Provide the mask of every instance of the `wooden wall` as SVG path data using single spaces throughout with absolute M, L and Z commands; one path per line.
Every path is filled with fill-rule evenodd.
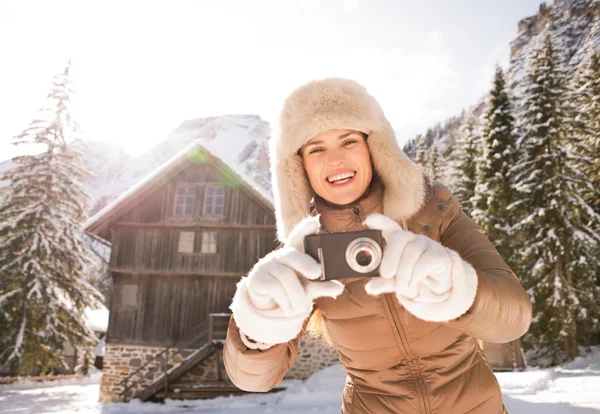
M 197 335 L 200 328 L 210 313 L 228 312 L 238 279 L 229 277 L 181 276 L 116 274 L 114 279 L 115 283 L 107 337 L 107 342 L 163 346 L 172 345 L 182 345 Z M 122 294 L 124 285 L 137 286 L 136 306 L 125 306 Z
M 224 274 L 245 274 L 259 258 L 265 255 L 276 247 L 274 230 L 264 229 L 234 229 L 208 228 L 197 226 L 195 227 L 178 229 L 169 227 L 153 228 L 119 227 L 118 232 L 119 245 L 111 265 L 114 271 L 140 273 L 201 274 L 213 275 Z M 217 231 L 217 252 L 213 254 L 200 253 L 203 231 Z M 180 231 L 194 231 L 196 235 L 194 245 L 194 253 L 178 253 Z

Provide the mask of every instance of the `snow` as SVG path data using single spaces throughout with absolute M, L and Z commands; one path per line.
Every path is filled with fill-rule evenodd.
M 521 373 L 497 373 L 496 375 L 503 391 L 505 403 L 509 412 L 513 414 L 536 412 L 553 414 L 558 413 L 600 413 L 600 396 L 597 392 L 600 388 L 600 347 L 595 347 L 591 355 L 580 357 L 568 364 L 550 369 L 538 369 L 530 368 Z
M 341 395 L 346 375 L 341 365 L 337 364 L 313 374 L 307 381 L 291 380 L 284 382 L 286 389 L 280 393 L 260 394 L 251 394 L 233 397 L 221 397 L 209 400 L 190 400 L 186 401 L 168 400 L 163 404 L 134 402 L 126 403 L 102 404 L 98 402 L 100 373 L 96 371 L 87 379 L 56 381 L 46 383 L 22 382 L 0 386 L 0 413 L 82 413 L 86 414 L 155 413 L 182 413 L 201 412 L 206 414 L 227 413 L 233 414 L 262 413 L 283 413 L 294 414 L 315 413 L 324 414 L 340 412 Z M 600 387 L 600 347 L 594 347 L 591 353 L 565 365 L 549 369 L 529 368 L 522 372 L 495 373 L 502 389 L 505 404 L 510 414 L 540 413 L 547 414 L 600 414 L 600 395 L 597 391 Z
M 88 328 L 93 331 L 100 332 L 107 332 L 108 323 L 109 317 L 109 312 L 107 308 L 102 304 L 99 309 L 86 308 L 85 313 L 85 320 L 86 318 Z
M 93 352 L 94 356 L 99 357 L 104 357 L 105 349 L 105 338 L 102 338 L 96 346 Z
M 21 349 L 23 342 L 23 338 L 27 320 L 26 316 L 24 316 L 16 339 L 13 351 L 9 357 L 8 360 L 10 360 L 21 355 Z

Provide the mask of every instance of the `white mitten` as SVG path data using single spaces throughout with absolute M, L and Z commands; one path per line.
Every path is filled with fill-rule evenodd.
M 312 311 L 314 299 L 323 296 L 336 297 L 343 292 L 344 286 L 338 281 L 312 282 L 321 276 L 321 267 L 319 263 L 303 251 L 303 241 L 305 236 L 316 233 L 319 228 L 319 217 L 310 217 L 301 221 L 291 232 L 286 246 L 267 255 L 256 264 L 246 277 L 237 284 L 237 289 L 230 307 L 240 331 L 248 337 L 266 344 L 284 343 L 296 337 L 300 332 L 304 322 Z
M 367 283 L 365 288 L 368 293 L 374 295 L 386 292 L 395 292 L 399 302 L 411 313 L 422 320 L 439 322 L 452 320 L 464 314 L 473 304 L 477 290 L 478 278 L 475 270 L 470 264 L 462 260 L 459 254 L 424 236 L 403 230 L 399 224 L 390 218 L 381 214 L 374 214 L 367 217 L 364 224 L 369 228 L 381 230 L 383 236 L 387 243 L 380 266 L 380 277 L 376 277 Z

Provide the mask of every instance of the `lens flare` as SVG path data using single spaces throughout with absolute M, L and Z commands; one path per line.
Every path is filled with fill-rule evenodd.
M 188 151 L 186 155 L 188 159 L 192 163 L 197 165 L 206 163 L 208 160 L 210 155 L 209 154 L 204 148 L 200 147 L 196 147 Z

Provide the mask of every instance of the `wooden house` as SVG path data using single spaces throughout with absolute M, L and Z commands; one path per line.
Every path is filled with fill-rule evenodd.
M 204 360 L 218 357 L 218 343 L 223 340 L 229 317 L 229 308 L 238 280 L 263 256 L 276 247 L 276 234 L 272 203 L 268 194 L 232 170 L 204 146 L 194 144 L 177 155 L 137 185 L 94 216 L 86 224 L 86 232 L 111 243 L 110 269 L 112 274 L 113 290 L 105 351 L 101 401 L 116 401 L 134 397 L 149 398 L 164 388 L 165 384 L 178 381 Z M 226 388 L 227 380 L 220 361 L 214 361 L 211 369 L 204 369 L 204 377 L 217 388 Z M 203 375 L 196 374 L 195 381 L 201 380 Z M 164 370 L 171 370 L 165 377 Z
M 106 334 L 100 400 L 104 402 L 121 401 L 136 397 L 145 400 L 153 397 L 192 398 L 242 392 L 229 382 L 222 363 L 222 345 L 230 315 L 229 308 L 237 283 L 258 260 L 276 247 L 276 230 L 271 196 L 253 181 L 222 161 L 207 144 L 195 143 L 182 151 L 109 205 L 88 220 L 85 227 L 87 233 L 111 244 L 110 267 L 113 285 L 108 330 Z M 300 346 L 309 351 L 301 352 L 287 378 L 306 378 L 315 371 L 337 362 L 337 355 L 333 349 L 306 343 L 312 340 L 304 339 Z

